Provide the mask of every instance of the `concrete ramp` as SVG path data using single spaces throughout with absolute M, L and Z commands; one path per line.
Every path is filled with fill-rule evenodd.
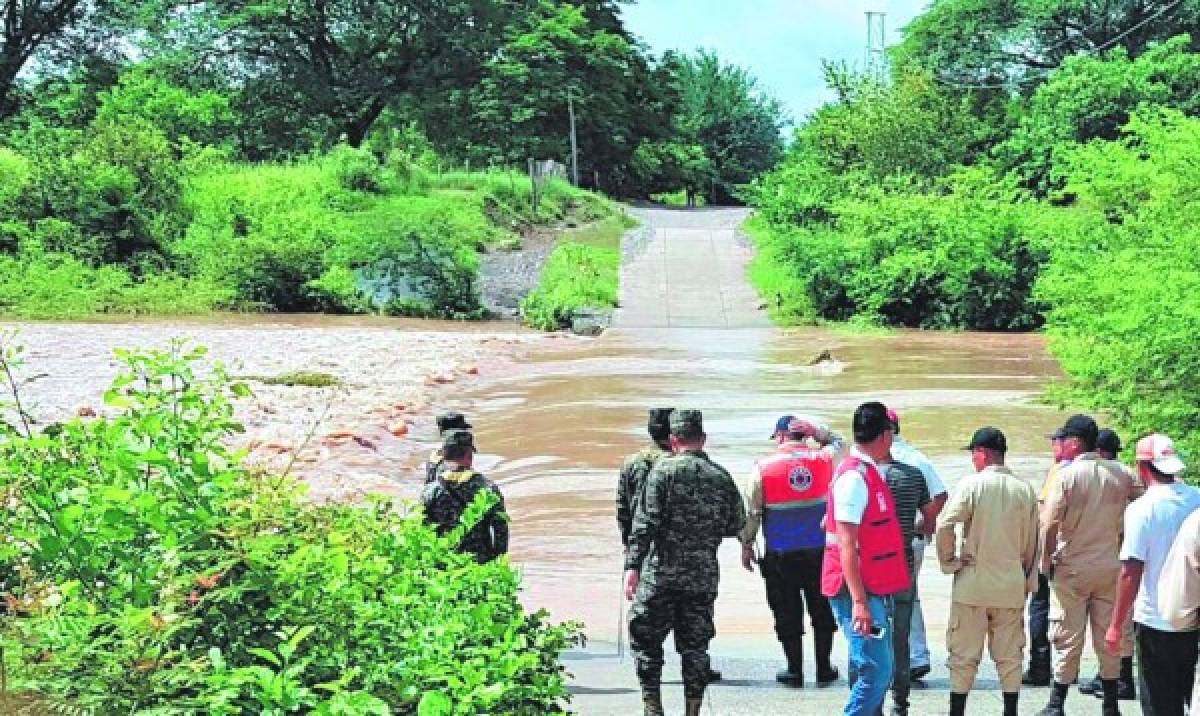
M 760 328 L 770 325 L 765 311 L 758 310 L 760 299 L 746 279 L 746 268 L 753 251 L 738 228 L 750 213 L 745 209 L 654 209 L 635 209 L 630 212 L 644 224 L 626 239 L 621 275 L 620 307 L 614 315 L 613 327 L 621 329 L 642 328 Z

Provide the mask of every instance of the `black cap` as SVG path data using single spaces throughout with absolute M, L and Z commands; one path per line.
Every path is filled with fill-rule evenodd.
M 872 442 L 885 432 L 896 430 L 887 413 L 887 409 L 881 402 L 873 401 L 859 405 L 855 412 L 852 421 L 852 429 L 855 442 L 859 444 L 864 444 Z
M 463 414 L 456 412 L 448 412 L 437 416 L 436 423 L 439 433 L 444 433 L 449 430 L 470 430 L 473 426 L 469 424 Z
M 1061 440 L 1067 437 L 1065 432 L 1063 428 L 1059 428 L 1045 436 L 1051 440 Z
M 1094 448 L 1098 437 L 1098 426 L 1094 419 L 1086 415 L 1079 414 L 1071 417 L 1067 420 L 1061 429 L 1064 438 L 1075 437 L 1081 439 L 1088 448 Z
M 1097 435 L 1096 444 L 1096 448 L 1117 455 L 1121 450 L 1121 441 L 1119 436 L 1114 430 L 1105 428 L 1099 431 Z
M 970 442 L 965 449 L 969 450 L 973 450 L 977 448 L 983 448 L 1002 453 L 1007 453 L 1007 442 L 1004 433 L 999 429 L 992 427 L 984 427 L 975 431 Z
M 647 429 L 651 436 L 664 436 L 669 434 L 670 422 L 670 416 L 675 408 L 655 408 L 648 411 Z
M 469 431 L 457 429 L 451 429 L 442 436 L 442 448 L 443 452 L 451 452 L 456 449 L 467 448 L 474 450 L 475 446 L 473 436 Z

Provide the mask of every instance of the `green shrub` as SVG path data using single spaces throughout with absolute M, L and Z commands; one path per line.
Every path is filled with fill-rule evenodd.
M 87 421 L 76 419 L 42 433 L 31 433 L 19 420 L 0 443 L 0 489 L 6 500 L 0 527 L 11 538 L 0 544 L 0 569 L 10 610 L 2 635 L 5 652 L 16 669 L 8 685 L 56 705 L 104 713 L 155 714 L 400 714 L 561 713 L 568 698 L 558 654 L 579 640 L 578 624 L 551 625 L 543 613 L 528 614 L 519 603 L 520 576 L 502 559 L 483 565 L 454 548 L 466 529 L 490 507 L 485 496 L 469 509 L 462 528 L 440 538 L 410 506 L 373 498 L 360 506 L 309 503 L 291 479 L 250 472 L 224 444 L 241 427 L 234 419 L 233 400 L 248 393 L 246 386 L 228 382 L 222 369 L 200 370 L 203 351 L 175 343 L 168 352 L 119 352 L 123 368 L 104 398 L 112 415 Z M 10 368 L 20 356 L 7 342 L 2 355 Z
M 544 330 L 555 330 L 569 326 L 576 311 L 586 308 L 609 308 L 617 305 L 620 252 L 617 250 L 567 242 L 557 246 L 549 256 L 541 274 L 537 288 L 522 301 L 521 309 L 524 319 L 529 325 Z
M 0 221 L 13 218 L 17 215 L 19 201 L 25 198 L 33 177 L 33 169 L 30 161 L 19 153 L 0 146 Z
M 377 159 L 367 149 L 355 148 L 344 145 L 340 145 L 331 151 L 326 160 L 332 166 L 334 175 L 340 187 L 347 190 L 374 193 L 381 193 L 384 188 L 383 170 Z
M 1037 285 L 1037 295 L 1049 306 L 1048 321 L 1051 348 L 1069 378 L 1060 398 L 1101 410 L 1136 437 L 1155 430 L 1171 434 L 1187 454 L 1200 455 L 1200 339 L 1200 229 L 1193 219 L 1200 206 L 1195 187 L 1200 186 L 1200 171 L 1193 159 L 1200 150 L 1200 120 L 1169 113 L 1134 119 L 1126 141 L 1098 142 L 1078 149 L 1067 159 L 1066 190 L 1079 198 L 1076 207 L 1048 211 L 1042 226 L 1055 257 Z

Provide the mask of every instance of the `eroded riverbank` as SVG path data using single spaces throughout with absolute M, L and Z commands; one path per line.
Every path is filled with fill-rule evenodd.
M 508 323 L 448 323 L 388 319 L 293 315 L 289 316 L 221 316 L 203 320 L 82 323 L 4 323 L 25 347 L 27 383 L 21 391 L 27 409 L 39 423 L 46 424 L 81 414 L 104 413 L 102 393 L 119 368 L 113 349 L 163 347 L 178 337 L 209 348 L 208 360 L 221 361 L 233 376 L 271 377 L 298 370 L 332 374 L 341 384 L 330 388 L 271 385 L 249 380 L 254 396 L 236 403 L 247 432 L 237 441 L 251 450 L 251 459 L 279 470 L 289 467 L 311 485 L 311 494 L 318 499 L 351 499 L 366 491 L 413 498 L 419 490 L 413 468 L 434 439 L 433 415 L 440 410 L 457 407 L 456 395 L 473 382 L 512 375 L 529 353 L 549 345 L 572 344 L 578 339 L 530 332 Z

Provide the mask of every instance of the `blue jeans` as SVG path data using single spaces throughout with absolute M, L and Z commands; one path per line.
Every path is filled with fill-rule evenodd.
M 892 680 L 894 668 L 894 660 L 892 636 L 892 601 L 891 597 L 868 596 L 868 605 L 874 625 L 886 628 L 886 632 L 879 638 L 861 635 L 854 631 L 852 624 L 852 600 L 847 590 L 843 589 L 841 593 L 828 601 L 848 643 L 850 673 L 855 676 L 844 712 L 845 716 L 875 716 L 881 709 Z

